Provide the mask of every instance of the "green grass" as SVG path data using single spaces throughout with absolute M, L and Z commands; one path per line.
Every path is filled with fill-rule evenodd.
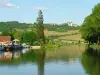
M 90 45 L 91 48 L 95 49 L 100 50 L 100 45 Z

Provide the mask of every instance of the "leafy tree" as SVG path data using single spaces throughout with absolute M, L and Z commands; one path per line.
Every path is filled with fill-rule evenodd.
M 3 31 L 1 35 L 4 36 L 9 36 L 11 34 L 7 31 Z
M 40 44 L 45 44 L 45 40 L 44 31 L 43 20 L 44 22 L 43 17 L 43 15 L 41 9 L 38 14 L 37 23 L 36 24 L 37 32 L 38 40 L 42 43 Z
M 21 37 L 20 39 L 21 33 L 20 31 L 17 31 L 13 33 L 13 35 L 15 39 L 19 39 L 20 41 Z
M 37 38 L 36 33 L 35 33 L 32 31 L 27 31 L 23 33 L 21 37 L 21 42 L 26 43 L 33 45 L 33 44 L 36 40 Z
M 83 38 L 87 41 L 90 43 L 88 44 L 94 44 L 95 43 L 100 44 L 100 3 L 98 4 L 92 9 L 92 13 L 88 16 L 86 17 L 82 25 L 80 30 Z

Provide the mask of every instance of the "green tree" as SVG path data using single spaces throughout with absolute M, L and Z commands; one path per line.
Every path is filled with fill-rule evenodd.
M 92 13 L 88 16 L 86 17 L 82 25 L 80 30 L 83 38 L 90 44 L 94 44 L 95 43 L 100 44 L 100 3 L 98 4 L 92 9 Z
M 13 33 L 13 35 L 15 39 L 19 39 L 20 41 L 21 37 L 20 39 L 21 33 L 20 31 L 17 31 Z
M 37 32 L 38 40 L 42 43 L 40 44 L 45 44 L 45 40 L 44 31 L 43 20 L 44 22 L 42 11 L 40 10 L 38 14 L 37 23 L 36 24 Z
M 3 31 L 1 35 L 4 36 L 9 36 L 11 34 L 7 31 Z
M 37 38 L 36 33 L 35 33 L 32 31 L 28 31 L 24 32 L 21 36 L 21 42 L 26 43 L 33 45 L 33 44 L 36 40 Z

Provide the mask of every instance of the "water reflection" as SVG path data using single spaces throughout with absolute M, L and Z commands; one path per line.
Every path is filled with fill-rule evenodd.
M 28 49 L 21 50 L 17 50 L 16 52 L 16 50 L 9 52 L 0 52 L 0 66 L 15 66 L 15 68 L 20 65 L 25 66 L 25 64 L 34 64 L 34 62 L 37 66 L 37 72 L 38 70 L 37 74 L 38 73 L 37 75 L 45 75 L 46 71 L 44 70 L 48 69 L 46 67 L 48 66 L 45 66 L 49 63 L 62 62 L 65 63 L 66 66 L 68 63 L 73 64 L 79 60 L 79 59 L 82 54 L 83 51 L 84 53 L 84 48 L 83 44 L 82 46 L 73 45 L 71 46 L 64 46 L 55 51 L 54 49 L 48 50 L 42 49 L 44 50 L 26 50 Z M 66 67 L 61 63 L 60 66 L 62 66 L 66 68 L 68 67 Z M 54 67 L 55 66 L 52 66 L 52 70 Z M 29 67 L 35 67 L 33 66 L 35 65 L 31 66 Z M 59 70 L 60 68 L 55 68 Z M 66 72 L 65 75 L 67 74 Z M 58 66 L 59 67 L 59 63 Z M 56 67 L 56 64 L 55 65 Z M 30 72 L 30 69 L 29 70 Z
M 81 62 L 83 67 L 84 67 L 84 69 L 88 75 L 100 75 L 100 57 L 96 56 L 90 52 L 89 51 L 85 51 L 83 55 L 82 56 Z
M 40 52 L 39 56 L 37 60 L 38 68 L 38 75 L 44 75 L 44 71 L 45 59 L 45 51 L 40 51 Z
M 0 60 L 4 60 L 11 59 L 13 55 L 12 56 L 12 52 L 8 51 L 10 52 L 2 52 L 1 50 L 0 55 Z
M 85 49 L 84 46 L 80 45 L 82 46 L 74 45 L 70 45 L 72 46 L 69 46 L 65 47 L 67 46 L 60 47 L 58 51 L 51 50 L 47 50 L 46 53 L 46 62 L 52 62 L 57 61 L 55 62 L 59 61 L 57 62 L 61 61 L 69 63 L 73 63 L 77 61 L 75 60 L 78 60 L 81 56 Z

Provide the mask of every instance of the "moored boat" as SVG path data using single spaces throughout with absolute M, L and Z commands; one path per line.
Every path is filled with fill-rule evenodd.
M 0 51 L 3 51 L 4 49 L 4 47 L 0 47 Z

